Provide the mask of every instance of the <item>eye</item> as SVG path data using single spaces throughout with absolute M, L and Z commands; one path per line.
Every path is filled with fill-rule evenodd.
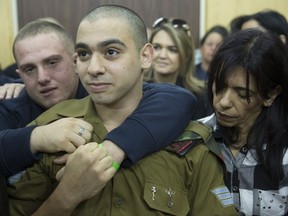
M 247 100 L 249 98 L 251 98 L 251 94 L 250 92 L 248 97 L 247 98 L 246 91 L 247 90 L 237 90 L 237 93 L 240 99 Z
M 238 94 L 238 96 L 242 99 L 247 99 L 246 94 Z
M 157 44 L 153 44 L 154 51 L 155 50 L 160 50 L 162 48 Z
M 54 60 L 56 59 L 48 61 L 48 66 L 54 66 L 58 61 L 59 60 Z
M 173 53 L 178 53 L 178 49 L 174 46 L 173 47 L 169 47 L 169 51 Z
M 81 61 L 85 61 L 85 60 L 89 59 L 89 58 L 91 54 L 90 53 L 84 50 L 79 50 L 75 53 L 77 53 L 77 55 Z
M 25 70 L 22 70 L 26 73 L 32 73 L 35 69 L 35 67 L 30 66 L 23 69 Z
M 109 57 L 113 57 L 118 56 L 120 52 L 114 49 L 110 48 L 106 51 L 105 55 Z

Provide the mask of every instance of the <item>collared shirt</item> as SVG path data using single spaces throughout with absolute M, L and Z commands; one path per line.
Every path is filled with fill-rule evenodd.
M 218 215 L 237 215 L 228 189 L 224 186 L 222 165 L 204 144 L 198 144 L 182 157 L 168 151 L 162 150 L 147 157 L 130 168 L 120 168 L 112 180 L 108 182 L 105 188 L 94 197 L 85 201 L 78 205 L 73 214 L 78 216 L 83 215 L 87 216 L 94 215 L 128 216 L 161 215 L 174 215 L 179 216 L 190 215 L 205 216 L 213 214 Z M 10 214 L 13 215 L 18 212 L 22 215 L 31 215 L 42 203 L 49 195 L 57 185 L 55 178 L 55 174 L 63 166 L 54 164 L 55 155 L 50 155 L 44 154 L 43 158 L 32 167 L 27 169 L 22 178 L 17 182 L 9 186 L 8 190 L 9 196 Z M 67 101 L 55 106 L 43 115 L 36 119 L 35 123 L 40 125 L 48 123 L 62 117 L 82 117 L 93 125 L 93 130 L 92 141 L 101 142 L 107 134 L 106 130 L 99 117 L 89 96 L 79 101 Z
M 234 157 L 229 147 L 222 142 L 218 142 L 223 156 L 227 171 L 226 180 L 226 184 L 233 196 L 235 204 L 241 215 L 267 215 L 272 216 L 277 215 L 287 215 L 288 209 L 288 152 L 286 151 L 283 160 L 283 168 L 285 176 L 282 181 L 274 183 L 273 182 L 267 171 L 257 160 L 257 155 L 254 149 L 248 147 L 247 145 L 243 146 L 236 157 Z M 217 129 L 216 117 L 214 113 L 211 116 L 198 120 L 209 125 L 214 128 L 215 132 Z

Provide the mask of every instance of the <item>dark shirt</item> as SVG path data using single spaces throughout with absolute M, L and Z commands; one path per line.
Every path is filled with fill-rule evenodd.
M 6 216 L 10 215 L 8 213 L 8 198 L 6 188 L 5 182 L 5 178 L 1 176 L 0 177 L 0 212 L 1 216 Z
M 109 133 L 106 138 L 112 141 L 126 152 L 127 159 L 121 164 L 125 166 L 130 166 L 147 155 L 159 150 L 172 143 L 174 139 L 178 137 L 184 129 L 192 117 L 196 107 L 197 101 L 194 95 L 182 88 L 173 85 L 156 83 L 158 84 L 144 84 L 143 88 L 144 92 L 142 100 L 136 110 L 125 120 L 123 124 Z M 35 126 L 24 127 L 46 110 L 30 99 L 30 98 L 25 90 L 18 98 L 0 101 L 0 174 L 6 177 L 23 170 L 37 160 L 41 158 L 42 154 L 33 155 L 30 150 L 30 136 Z M 78 99 L 85 97 L 87 93 L 81 84 L 79 84 L 76 97 Z
M 16 71 L 17 67 L 17 64 L 12 64 L 10 65 L 0 72 L 0 86 L 5 84 L 8 83 L 22 83 L 22 79 L 21 79 Z
M 210 105 L 208 95 L 205 86 L 205 88 L 202 93 L 197 93 L 193 92 L 198 102 L 196 108 L 195 107 L 195 112 L 191 120 L 196 120 L 202 118 L 203 118 L 212 114 L 213 112 L 213 111 Z M 176 85 L 181 87 L 184 88 L 182 80 L 178 78 Z
M 194 93 L 196 97 L 198 102 L 197 104 L 195 114 L 194 112 L 193 119 L 191 120 L 195 120 L 203 118 L 212 114 L 213 112 L 213 110 L 209 102 L 208 96 L 205 89 L 203 93 L 202 94 Z
M 201 80 L 206 81 L 208 80 L 208 76 L 207 71 L 204 71 L 201 65 L 201 63 L 200 63 L 196 65 L 196 74 L 197 78 Z
M 14 79 L 21 79 L 19 75 L 16 71 L 17 68 L 18 70 L 18 67 L 16 63 L 14 63 L 8 66 L 4 69 L 1 71 L 1 75 L 2 74 L 7 77 Z
M 0 78 L 0 86 L 5 84 L 8 83 L 22 83 L 22 80 L 20 78 L 16 79 L 3 75 L 1 75 Z

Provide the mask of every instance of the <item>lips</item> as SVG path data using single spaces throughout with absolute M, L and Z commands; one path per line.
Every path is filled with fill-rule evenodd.
M 92 92 L 96 93 L 100 93 L 106 91 L 111 85 L 111 83 L 88 83 L 89 86 Z
M 218 112 L 216 112 L 216 113 L 218 120 L 229 121 L 231 121 L 235 119 L 235 118 L 226 114 Z
M 44 88 L 40 90 L 41 95 L 46 96 L 44 97 L 50 96 L 53 92 L 53 91 L 57 89 L 56 87 L 46 87 L 48 88 Z
M 157 61 L 156 64 L 159 66 L 165 66 L 169 65 L 169 63 L 161 61 Z

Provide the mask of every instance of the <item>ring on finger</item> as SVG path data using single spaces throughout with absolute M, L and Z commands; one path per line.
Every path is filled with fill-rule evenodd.
M 85 130 L 85 129 L 86 128 L 80 127 L 78 134 L 78 135 L 82 137 L 83 133 L 84 135 Z

